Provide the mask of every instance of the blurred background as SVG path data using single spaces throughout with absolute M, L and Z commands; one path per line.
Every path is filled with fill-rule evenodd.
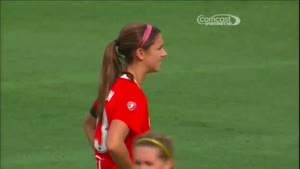
M 95 168 L 95 160 L 82 127 L 82 121 L 96 97 L 103 52 L 107 44 L 116 38 L 121 28 L 129 22 L 145 22 L 159 27 L 162 31 L 168 56 L 163 62 L 161 72 L 149 75 L 142 87 L 148 99 L 151 117 L 151 126 L 153 130 L 172 137 L 176 148 L 176 166 L 181 169 L 299 169 L 299 104 L 299 1 L 223 1 L 157 2 L 129 1 L 125 2 L 87 1 L 56 1 L 50 2 L 28 1 L 1 1 L 1 169 L 80 169 Z M 198 15 L 212 16 L 217 14 L 231 14 L 240 18 L 240 24 L 235 26 L 208 26 L 197 24 Z

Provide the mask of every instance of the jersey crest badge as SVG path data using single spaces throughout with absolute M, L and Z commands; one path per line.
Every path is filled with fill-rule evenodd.
M 135 102 L 131 101 L 128 101 L 127 103 L 127 107 L 130 111 L 134 111 L 135 110 L 137 106 Z

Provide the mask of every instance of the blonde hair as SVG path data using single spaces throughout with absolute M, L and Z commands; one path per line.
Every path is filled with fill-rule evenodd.
M 171 138 L 169 138 L 160 134 L 151 132 L 149 132 L 140 136 L 135 140 L 134 147 L 143 146 L 150 146 L 159 148 L 160 151 L 159 158 L 165 161 L 171 159 L 173 159 L 173 152 L 174 154 L 173 146 Z

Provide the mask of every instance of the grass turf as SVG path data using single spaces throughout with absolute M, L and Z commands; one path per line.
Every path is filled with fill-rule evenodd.
M 279 1 L 269 2 L 250 1 L 212 2 L 132 2 L 62 2 L 6 1 L 1 3 L 1 169 L 22 169 L 78 169 L 95 168 L 94 158 L 82 129 L 82 118 L 88 111 L 96 95 L 98 78 L 103 50 L 108 43 L 115 39 L 120 28 L 128 22 L 139 21 L 151 23 L 161 28 L 165 41 L 165 47 L 169 55 L 165 60 L 160 73 L 149 75 L 142 87 L 148 97 L 150 109 L 152 129 L 173 137 L 175 142 L 177 167 L 183 169 L 298 169 L 298 116 L 299 86 L 298 71 L 299 1 L 283 2 Z M 208 16 L 224 13 L 236 15 L 242 20 L 239 26 L 202 26 L 196 23 L 197 16 L 201 14 Z

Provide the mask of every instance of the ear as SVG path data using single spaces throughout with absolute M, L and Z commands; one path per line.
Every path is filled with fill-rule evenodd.
M 139 49 L 136 49 L 135 53 L 138 59 L 140 60 L 144 60 L 145 55 L 145 51 L 141 48 L 137 48 Z
M 166 163 L 165 168 L 168 169 L 173 169 L 174 167 L 174 163 L 173 159 L 170 159 L 166 161 Z

